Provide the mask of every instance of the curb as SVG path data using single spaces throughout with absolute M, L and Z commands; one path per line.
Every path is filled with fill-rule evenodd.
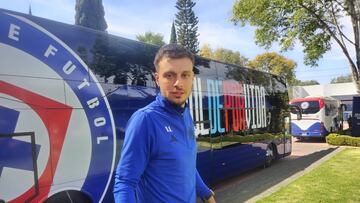
M 323 157 L 309 166 L 303 170 L 291 176 L 279 183 L 261 193 L 245 201 L 245 203 L 250 203 L 255 202 L 275 192 L 281 188 L 287 185 L 292 182 L 296 179 L 302 176 L 311 171 L 315 168 L 317 167 L 324 162 L 328 160 L 347 147 L 338 147 L 337 149 Z

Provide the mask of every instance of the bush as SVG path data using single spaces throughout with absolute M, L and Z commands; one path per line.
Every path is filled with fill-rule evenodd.
M 331 133 L 326 137 L 326 141 L 328 144 L 340 146 L 340 145 L 349 146 L 359 146 L 360 148 L 360 137 L 353 137 L 346 135 L 340 135 L 335 133 Z
M 234 135 L 232 136 L 226 135 L 215 137 L 213 137 L 209 139 L 209 137 L 199 137 L 198 136 L 197 141 L 205 141 L 207 142 L 211 140 L 212 143 L 229 142 L 245 143 L 254 142 L 260 142 L 268 140 L 278 139 L 283 137 L 284 135 L 285 134 L 279 134 L 263 133 L 265 134 L 260 134 L 242 135 Z M 292 136 L 288 135 L 285 135 L 288 139 L 289 138 Z

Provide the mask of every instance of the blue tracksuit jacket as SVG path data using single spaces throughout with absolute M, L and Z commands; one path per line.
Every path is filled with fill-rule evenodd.
M 155 101 L 134 113 L 128 122 L 120 160 L 115 174 L 114 197 L 116 202 L 128 203 L 137 202 L 143 202 L 156 203 L 160 202 L 173 203 L 179 202 L 194 203 L 196 200 L 196 195 L 204 197 L 210 194 L 210 190 L 203 182 L 196 169 L 196 157 L 197 153 L 196 140 L 194 136 L 194 125 L 188 108 L 182 108 L 169 102 L 160 94 L 158 94 Z

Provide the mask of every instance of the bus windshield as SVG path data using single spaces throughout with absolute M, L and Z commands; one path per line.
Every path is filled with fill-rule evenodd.
M 319 101 L 302 101 L 300 102 L 296 102 L 292 103 L 292 104 L 300 107 L 302 111 L 302 114 L 313 114 L 317 113 L 320 109 Z M 297 114 L 295 113 L 297 112 L 293 112 L 295 110 L 291 110 L 293 111 L 291 113 Z

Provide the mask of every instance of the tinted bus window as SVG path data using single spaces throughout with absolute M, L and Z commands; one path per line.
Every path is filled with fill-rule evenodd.
M 319 102 L 317 101 L 307 101 L 303 102 L 296 102 L 292 104 L 298 106 L 302 109 L 302 113 L 305 114 L 312 114 L 317 113 L 320 109 Z M 297 112 L 293 112 L 291 113 L 295 113 Z

